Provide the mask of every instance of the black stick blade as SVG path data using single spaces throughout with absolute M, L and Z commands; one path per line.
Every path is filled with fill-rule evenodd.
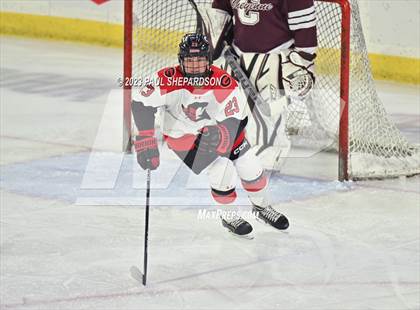
M 131 266 L 130 269 L 130 273 L 132 277 L 133 278 L 144 285 L 145 287 L 146 283 L 146 276 L 141 272 L 139 268 L 135 266 Z

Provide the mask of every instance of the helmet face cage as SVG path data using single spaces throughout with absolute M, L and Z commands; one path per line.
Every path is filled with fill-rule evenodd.
M 201 34 L 193 33 L 189 33 L 184 36 L 179 46 L 179 52 L 178 57 L 179 61 L 183 74 L 187 77 L 208 77 L 211 73 L 210 66 L 212 63 L 210 52 L 210 46 L 206 36 Z M 184 65 L 185 58 L 189 58 L 191 57 L 206 57 L 208 63 L 205 70 L 203 72 L 195 73 L 188 73 Z

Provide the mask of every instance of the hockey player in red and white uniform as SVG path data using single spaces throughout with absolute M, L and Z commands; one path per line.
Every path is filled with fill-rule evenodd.
M 212 65 L 209 44 L 206 37 L 200 34 L 187 34 L 182 39 L 179 50 L 179 65 L 162 69 L 156 73 L 159 85 L 150 84 L 133 93 L 132 111 L 138 132 L 134 143 L 138 162 L 143 169 L 157 169 L 160 162 L 158 144 L 155 131 L 155 115 L 158 109 L 162 111 L 161 129 L 167 145 L 194 173 L 199 174 L 206 169 L 210 184 L 212 196 L 219 206 L 228 211 L 236 199 L 235 185 L 235 175 L 238 175 L 259 219 L 280 230 L 286 229 L 289 225 L 287 218 L 269 205 L 266 192 L 268 180 L 261 165 L 253 152 L 250 152 L 250 145 L 245 135 L 245 130 L 247 123 L 247 106 L 235 80 L 226 72 Z M 234 234 L 247 236 L 252 230 L 252 226 L 235 212 L 231 214 L 222 212 L 230 216 L 222 216 L 222 224 Z
M 275 162 L 266 161 L 268 156 L 275 157 L 284 150 L 286 154 L 290 148 L 290 143 L 285 130 L 288 108 L 293 105 L 305 107 L 312 103 L 310 99 L 315 80 L 314 73 L 314 62 L 317 44 L 316 14 L 313 0 L 213 0 L 212 9 L 202 14 L 205 18 L 211 37 L 212 44 L 214 49 L 213 60 L 223 67 L 228 68 L 221 55 L 226 43 L 238 56 L 238 61 L 251 82 L 260 93 L 262 97 L 269 105 L 271 114 L 267 115 L 250 101 L 249 103 L 253 111 L 248 132 L 251 142 L 258 144 L 255 151 L 271 166 L 276 166 Z

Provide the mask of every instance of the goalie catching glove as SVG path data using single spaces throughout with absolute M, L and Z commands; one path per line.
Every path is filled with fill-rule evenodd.
M 145 170 L 149 169 L 153 170 L 157 169 L 160 164 L 160 157 L 157 140 L 154 134 L 154 129 L 150 130 L 144 130 L 139 132 L 134 143 L 137 156 L 137 161 L 140 166 Z
M 282 62 L 282 67 L 283 83 L 286 95 L 300 99 L 304 99 L 310 92 L 313 89 L 315 81 L 314 72 L 314 64 L 313 60 L 315 59 L 316 55 L 309 54 L 304 52 L 292 51 L 286 56 L 282 53 L 282 57 L 285 61 Z

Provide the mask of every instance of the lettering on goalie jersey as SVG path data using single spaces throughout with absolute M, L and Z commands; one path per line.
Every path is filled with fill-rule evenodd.
M 298 48 L 310 48 L 311 53 L 315 52 L 315 47 L 317 46 L 316 23 L 316 18 L 314 0 L 212 0 L 212 8 L 224 11 L 235 19 L 234 27 L 234 46 L 243 52 L 256 53 L 270 53 L 274 51 L 278 53 L 278 49 L 284 49 L 289 48 L 293 45 Z
M 173 83 L 173 79 L 180 78 L 184 78 L 179 66 L 159 70 L 152 80 L 159 81 L 159 84 L 153 85 L 147 85 L 141 89 L 133 92 L 133 100 L 142 102 L 146 106 L 161 108 L 161 127 L 164 134 L 175 138 L 180 137 L 186 134 L 197 134 L 202 127 L 214 125 L 230 117 L 242 120 L 246 117 L 247 108 L 246 99 L 243 94 L 239 90 L 238 83 L 225 71 L 212 65 L 212 77 L 216 78 L 220 83 L 213 85 L 211 84 L 198 87 L 188 84 L 178 83 Z

